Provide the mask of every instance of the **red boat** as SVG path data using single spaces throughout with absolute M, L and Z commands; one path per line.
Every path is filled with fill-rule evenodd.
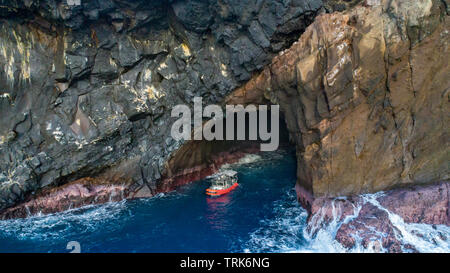
M 218 174 L 213 177 L 213 181 L 211 187 L 206 190 L 206 194 L 212 196 L 219 196 L 228 193 L 234 189 L 238 186 L 237 179 L 237 172 L 231 170 L 227 170 Z

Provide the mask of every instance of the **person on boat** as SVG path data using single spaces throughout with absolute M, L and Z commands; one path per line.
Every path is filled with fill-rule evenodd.
M 215 176 L 212 183 L 211 187 L 206 190 L 206 193 L 211 196 L 217 196 L 225 194 L 231 191 L 238 186 L 237 179 L 237 172 L 236 172 L 232 170 L 227 170 L 225 171 L 220 173 Z

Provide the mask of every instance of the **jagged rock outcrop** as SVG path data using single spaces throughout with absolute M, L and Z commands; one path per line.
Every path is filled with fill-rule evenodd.
M 449 189 L 450 159 L 448 140 L 450 74 L 448 53 L 449 33 L 448 2 L 442 1 L 377 1 L 367 1 L 345 12 L 320 15 L 293 46 L 276 57 L 266 69 L 228 97 L 226 103 L 243 103 L 255 101 L 262 96 L 280 105 L 285 117 L 291 140 L 296 143 L 298 164 L 296 191 L 299 201 L 309 210 L 308 231 L 311 237 L 324 230 L 347 249 L 386 252 L 445 251 L 450 215 Z M 430 224 L 422 230 L 414 224 Z M 389 190 L 375 195 L 360 195 Z M 413 243 L 423 248 L 418 250 Z
M 347 249 L 361 248 L 369 251 L 382 252 L 419 252 L 411 243 L 421 245 L 418 241 L 423 240 L 422 245 L 427 247 L 427 244 L 438 249 L 439 241 L 446 242 L 448 234 L 443 226 L 450 226 L 450 211 L 449 207 L 450 183 L 444 182 L 430 185 L 413 186 L 402 189 L 397 189 L 372 195 L 366 195 L 347 198 L 317 198 L 313 204 L 309 222 L 309 232 L 316 233 L 321 228 L 331 225 L 336 225 L 335 239 Z M 428 230 L 411 224 L 428 224 Z M 435 239 L 423 238 L 434 234 Z
M 62 201 L 61 210 L 75 200 L 77 205 L 88 204 L 98 192 L 101 200 L 115 199 L 117 190 L 126 197 L 150 196 L 160 190 L 168 190 L 185 180 L 180 176 L 194 177 L 213 168 L 217 158 L 198 166 L 186 163 L 192 143 L 175 142 L 170 136 L 170 111 L 175 104 L 192 104 L 193 97 L 202 96 L 204 103 L 279 103 L 298 157 L 297 188 L 299 200 L 312 212 L 322 198 L 368 193 L 414 184 L 430 184 L 449 180 L 449 122 L 448 2 L 436 0 L 410 1 L 405 0 L 323 1 L 233 1 L 200 0 L 168 1 L 81 1 L 79 6 L 65 1 L 0 1 L 0 63 L 4 69 L 0 71 L 0 211 L 23 201 L 23 206 L 7 209 L 7 217 L 18 217 L 31 207 L 38 212 L 50 195 Z M 200 146 L 193 162 L 203 162 L 211 146 Z
M 315 198 L 345 196 L 379 191 L 411 184 L 420 184 L 447 181 L 449 177 L 449 101 L 450 80 L 449 59 L 449 28 L 448 5 L 446 1 L 367 0 L 346 12 L 320 15 L 293 46 L 276 57 L 267 68 L 228 98 L 228 102 L 245 101 L 247 97 L 257 97 L 259 93 L 281 106 L 291 138 L 297 146 L 298 172 L 297 190 L 299 199 L 310 211 Z
M 126 184 L 130 196 L 150 196 L 160 189 L 171 185 L 161 185 L 168 174 L 166 166 L 172 155 L 184 143 L 174 141 L 170 136 L 170 125 L 175 120 L 169 116 L 173 106 L 179 104 L 192 104 L 193 97 L 201 96 L 205 104 L 217 103 L 268 63 L 276 53 L 290 46 L 311 22 L 324 4 L 319 0 L 296 1 L 182 0 L 177 1 L 57 0 L 0 0 L 0 210 L 45 194 L 49 188 L 59 187 L 73 181 L 81 181 L 79 187 L 83 189 L 86 181 L 99 184 L 106 176 L 112 188 Z M 75 205 L 86 204 L 75 198 Z M 118 170 L 123 171 L 118 175 L 108 175 Z

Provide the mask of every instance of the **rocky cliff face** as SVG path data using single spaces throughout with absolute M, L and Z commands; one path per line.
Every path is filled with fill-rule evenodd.
M 54 0 L 42 1 L 0 0 L 0 162 L 0 210 L 44 194 L 48 190 L 73 181 L 81 182 L 76 192 L 88 191 L 95 195 L 92 184 L 112 185 L 105 193 L 106 198 L 118 189 L 127 189 L 121 194 L 127 197 L 150 196 L 158 190 L 171 187 L 160 183 L 171 174 L 166 167 L 171 155 L 183 145 L 170 137 L 171 109 L 176 104 L 192 104 L 193 97 L 201 96 L 205 104 L 217 103 L 270 62 L 276 53 L 290 46 L 311 22 L 324 4 L 319 0 L 295 1 L 215 1 L 186 0 L 182 1 L 95 1 L 78 1 Z
M 445 251 L 445 242 L 448 238 L 448 226 L 450 226 L 449 195 L 449 183 L 444 182 L 428 185 L 417 185 L 374 194 L 355 196 L 347 198 L 317 198 L 314 202 L 312 207 L 307 231 L 311 234 L 316 234 L 323 229 L 332 228 L 334 239 L 347 249 L 357 249 L 372 252 L 416 252 Z M 425 241 L 433 237 L 430 244 Z
M 247 95 L 253 97 L 262 93 L 273 102 L 279 104 L 284 113 L 290 134 L 297 147 L 298 169 L 297 191 L 300 201 L 310 209 L 316 197 L 346 196 L 379 191 L 410 184 L 432 183 L 449 180 L 449 99 L 450 73 L 448 61 L 449 25 L 447 3 L 443 1 L 397 1 L 367 1 L 346 12 L 320 15 L 293 46 L 276 57 L 264 71 L 230 96 L 229 101 L 244 101 Z
M 176 142 L 170 137 L 171 109 L 176 104 L 192 104 L 193 97 L 202 95 L 204 103 L 280 103 L 291 141 L 297 149 L 298 167 L 297 193 L 302 204 L 313 212 L 324 198 L 374 192 L 411 184 L 431 183 L 449 180 L 448 121 L 449 117 L 448 20 L 448 2 L 439 0 L 291 1 L 215 1 L 186 0 L 182 1 L 81 1 L 81 5 L 69 5 L 67 1 L 0 1 L 0 63 L 4 69 L 0 71 L 0 211 L 22 202 L 22 206 L 6 210 L 6 217 L 24 216 L 24 211 L 36 212 L 46 208 L 67 209 L 75 200 L 78 205 L 117 199 L 147 196 L 186 182 L 186 178 L 173 179 L 182 176 L 197 178 L 204 170 L 220 164 L 224 155 L 233 161 L 234 156 L 220 153 L 233 148 L 228 145 L 217 151 L 206 145 Z

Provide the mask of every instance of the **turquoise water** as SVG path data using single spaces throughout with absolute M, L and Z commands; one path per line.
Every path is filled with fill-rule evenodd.
M 207 197 L 204 192 L 209 185 L 207 180 L 198 181 L 182 187 L 176 191 L 151 198 L 99 205 L 46 216 L 36 216 L 26 219 L 0 221 L 0 252 L 69 252 L 66 248 L 68 241 L 76 241 L 80 244 L 81 252 L 240 252 L 265 250 L 255 238 L 256 233 L 279 214 L 278 208 L 291 207 L 306 220 L 306 213 L 296 202 L 294 188 L 296 177 L 296 166 L 295 155 L 291 152 L 282 151 L 275 153 L 267 153 L 260 155 L 250 155 L 237 164 L 227 167 L 238 171 L 239 187 L 227 195 L 219 197 Z M 294 240 L 293 244 L 301 243 Z

